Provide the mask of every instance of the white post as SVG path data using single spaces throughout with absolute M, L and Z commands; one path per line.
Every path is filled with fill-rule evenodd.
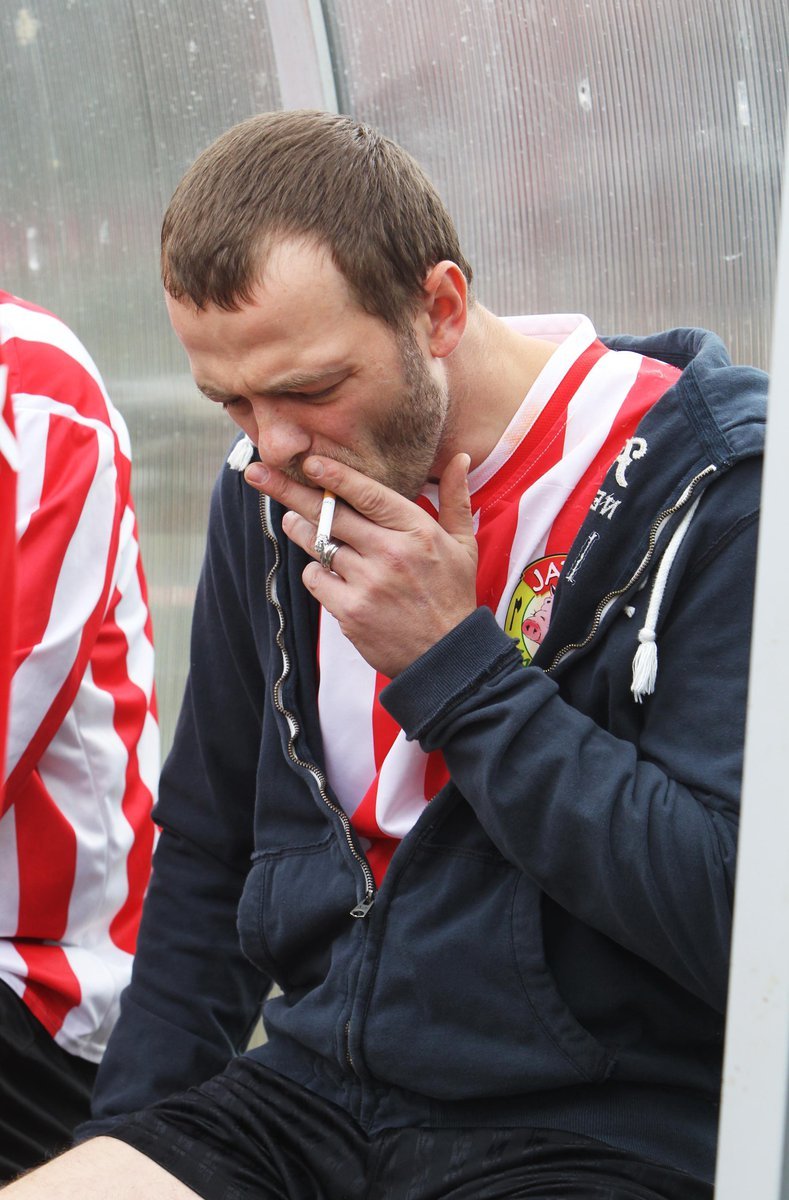
M 789 1200 L 788 1126 L 789 1056 L 789 138 L 784 166 L 783 203 L 774 315 L 768 425 L 750 676 L 742 814 L 738 860 L 715 1200 Z
M 320 0 L 267 0 L 267 12 L 283 110 L 311 108 L 334 112 L 339 110 L 327 32 Z

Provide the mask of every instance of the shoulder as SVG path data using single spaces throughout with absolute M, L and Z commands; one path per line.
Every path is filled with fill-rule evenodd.
M 125 422 L 109 397 L 103 378 L 91 355 L 75 332 L 60 318 L 40 307 L 0 291 L 0 337 L 9 371 L 9 388 L 15 413 L 30 411 L 56 413 L 65 420 L 103 425 L 111 429 L 120 451 L 127 459 L 131 456 L 130 440 Z

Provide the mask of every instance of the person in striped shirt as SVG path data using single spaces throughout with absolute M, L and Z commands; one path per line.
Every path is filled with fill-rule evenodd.
M 95 364 L 75 334 L 54 315 L 9 293 L 0 292 L 0 340 L 16 437 L 17 497 L 15 551 L 17 565 L 6 755 L 0 835 L 0 1177 L 8 1179 L 69 1144 L 74 1126 L 86 1117 L 96 1069 L 118 1015 L 120 992 L 129 980 L 143 896 L 148 882 L 155 827 L 150 814 L 158 783 L 159 759 L 151 625 L 130 485 L 131 453 L 126 424 L 111 402 Z M 2 452 L 10 447 L 4 423 Z
M 199 389 L 243 431 L 216 483 L 193 622 L 190 679 L 155 813 L 162 830 L 131 984 L 97 1079 L 92 1116 L 75 1149 L 8 1189 L 13 1198 L 211 1200 L 472 1200 L 527 1196 L 581 1200 L 709 1200 L 712 1194 L 766 386 L 763 372 L 733 365 L 715 334 L 691 328 L 645 337 L 601 338 L 584 314 L 498 317 L 479 301 L 450 216 L 417 163 L 386 137 L 344 115 L 286 111 L 252 117 L 221 136 L 187 171 L 164 217 L 161 257 L 168 312 Z M 266 1039 L 247 1044 L 262 1005 Z

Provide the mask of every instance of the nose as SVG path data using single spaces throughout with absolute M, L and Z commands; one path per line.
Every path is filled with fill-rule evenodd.
M 289 467 L 306 454 L 310 447 L 311 436 L 284 404 L 267 400 L 254 400 L 251 406 L 255 437 L 252 430 L 247 430 L 249 436 L 256 441 L 261 460 L 267 465 L 282 469 Z

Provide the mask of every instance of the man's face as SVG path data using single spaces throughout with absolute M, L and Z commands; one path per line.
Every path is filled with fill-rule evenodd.
M 232 313 L 210 306 L 203 311 L 165 297 L 171 322 L 186 350 L 197 386 L 212 400 L 221 404 L 257 446 L 262 460 L 304 483 L 301 463 L 310 453 L 335 458 L 410 498 L 415 498 L 432 472 L 449 430 L 450 404 L 443 376 L 431 373 L 430 358 L 410 325 L 404 333 L 396 333 L 380 319 L 365 312 L 352 296 L 346 282 L 326 252 L 304 243 L 286 242 L 273 252 L 251 303 Z

